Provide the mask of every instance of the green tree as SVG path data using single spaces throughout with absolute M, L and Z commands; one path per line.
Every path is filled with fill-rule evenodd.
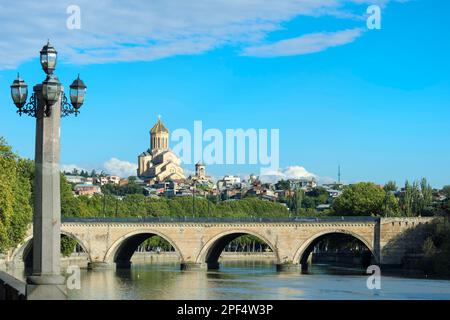
M 74 197 L 71 184 L 67 180 L 65 176 L 62 173 L 60 176 L 60 186 L 61 206 L 61 210 L 62 216 L 82 216 L 82 214 L 80 206 L 80 202 L 78 198 Z
M 398 199 L 396 198 L 394 194 L 398 189 L 396 183 L 393 181 L 388 181 L 383 187 L 384 192 L 385 190 L 384 208 L 384 212 L 385 216 L 390 216 L 388 217 L 397 216 L 400 214 L 399 209 Z
M 304 191 L 300 189 L 295 189 L 293 195 L 290 196 L 289 207 L 291 212 L 296 215 L 299 215 L 301 211 L 303 198 L 304 198 Z
M 1 136 L 0 139 L 0 252 L 3 252 L 14 246 L 22 240 L 32 217 L 31 196 L 31 184 L 29 178 L 31 174 L 29 170 L 31 165 L 28 161 L 21 159 L 13 152 L 11 148 Z
M 441 277 L 450 277 L 450 224 L 448 218 L 438 218 L 428 225 L 430 229 L 428 233 L 429 235 L 425 239 L 422 246 L 423 256 L 419 264 L 423 271 L 431 275 Z
M 287 180 L 281 180 L 276 183 L 276 189 L 279 190 L 289 190 L 290 188 L 290 182 Z
M 432 188 L 424 177 L 420 182 L 415 181 L 411 184 L 406 180 L 403 194 L 400 203 L 401 208 L 406 216 L 432 215 L 434 210 L 432 206 L 432 197 L 433 192 Z
M 418 210 L 421 215 L 432 215 L 433 211 L 432 203 L 433 199 L 433 190 L 431 186 L 427 181 L 426 178 L 422 178 L 421 182 L 420 183 L 420 196 L 418 200 L 419 201 Z
M 342 195 L 335 199 L 332 206 L 335 214 L 340 215 L 371 216 L 379 216 L 383 211 L 383 205 L 385 201 L 386 194 L 384 190 L 379 186 L 369 182 L 362 182 L 350 186 L 344 189 Z
M 74 251 L 76 247 L 77 243 L 78 242 L 74 239 L 70 237 L 65 235 L 61 235 L 60 249 L 61 254 L 65 257 L 67 257 L 71 255 Z
M 398 188 L 395 181 L 388 181 L 384 186 L 383 188 L 386 193 L 391 192 L 395 192 L 399 189 Z
M 441 191 L 447 199 L 450 199 L 450 185 L 447 185 L 443 187 Z
M 401 203 L 402 209 L 405 215 L 409 217 L 414 215 L 413 214 L 413 203 L 414 199 L 413 194 L 413 189 L 408 180 L 405 180 L 404 192 Z

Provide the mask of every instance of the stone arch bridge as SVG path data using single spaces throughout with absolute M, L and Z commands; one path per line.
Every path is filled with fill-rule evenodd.
M 182 269 L 199 268 L 217 269 L 220 255 L 227 244 L 234 239 L 243 235 L 253 235 L 265 242 L 273 251 L 278 270 L 302 267 L 306 269 L 308 256 L 317 242 L 327 236 L 333 234 L 349 235 L 359 240 L 372 253 L 372 262 L 381 265 L 400 265 L 406 251 L 406 244 L 399 239 L 405 231 L 430 222 L 431 218 L 402 218 L 337 217 L 331 218 L 248 219 L 241 220 L 225 219 L 165 219 L 145 218 L 141 219 L 79 218 L 64 218 L 61 225 L 61 233 L 76 239 L 87 255 L 90 268 L 119 267 L 130 267 L 130 260 L 136 249 L 143 241 L 152 236 L 157 235 L 168 241 L 178 253 Z M 26 238 L 17 248 L 9 253 L 7 261 L 11 263 L 23 262 L 31 251 L 32 237 L 32 230 L 30 229 Z

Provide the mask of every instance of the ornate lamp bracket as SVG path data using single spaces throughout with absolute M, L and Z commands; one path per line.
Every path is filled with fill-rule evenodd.
M 79 113 L 79 110 L 73 107 L 68 101 L 67 96 L 63 93 L 62 101 L 61 106 L 61 117 L 65 117 L 71 115 L 69 114 L 74 114 L 76 117 Z
M 26 103 L 24 107 L 18 109 L 17 112 L 21 117 L 23 113 L 24 114 L 25 114 L 32 117 L 37 117 L 37 102 L 35 94 L 33 93 L 30 98 L 29 100 L 30 101 Z

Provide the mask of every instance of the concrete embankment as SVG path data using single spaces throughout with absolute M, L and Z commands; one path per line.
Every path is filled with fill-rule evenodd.
M 175 252 L 162 252 L 158 254 L 154 252 L 136 252 L 132 258 L 132 262 L 137 263 L 144 263 L 148 262 L 152 263 L 165 262 L 175 262 L 179 261 L 179 255 Z M 223 252 L 220 257 L 220 261 L 245 260 L 258 260 L 265 259 L 270 260 L 275 259 L 273 252 L 258 252 L 254 253 L 246 252 Z
M 132 258 L 132 262 L 137 263 L 162 263 L 179 262 L 179 256 L 177 252 L 163 252 L 159 253 L 153 252 L 136 252 Z M 275 259 L 273 252 L 258 252 L 254 253 L 246 252 L 223 252 L 220 258 L 221 261 L 244 260 L 269 260 Z M 87 268 L 89 260 L 87 255 L 84 253 L 75 253 L 70 256 L 61 258 L 61 267 L 63 270 L 72 265 L 76 265 L 82 268 Z M 6 258 L 0 255 L 0 269 L 6 269 L 5 259 Z M 18 265 L 9 265 L 10 268 L 23 268 L 23 261 Z

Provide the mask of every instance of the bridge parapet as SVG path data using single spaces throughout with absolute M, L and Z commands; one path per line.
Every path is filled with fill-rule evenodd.
M 83 223 L 102 223 L 177 223 L 247 223 L 276 223 L 274 222 L 283 223 L 314 223 L 323 222 L 327 223 L 338 222 L 346 222 L 350 223 L 355 222 L 376 222 L 381 218 L 366 216 L 334 216 L 332 217 L 287 217 L 275 218 L 253 217 L 240 217 L 236 218 L 230 217 L 94 217 L 90 218 L 80 217 L 62 217 L 62 223 L 74 223 L 78 222 Z

